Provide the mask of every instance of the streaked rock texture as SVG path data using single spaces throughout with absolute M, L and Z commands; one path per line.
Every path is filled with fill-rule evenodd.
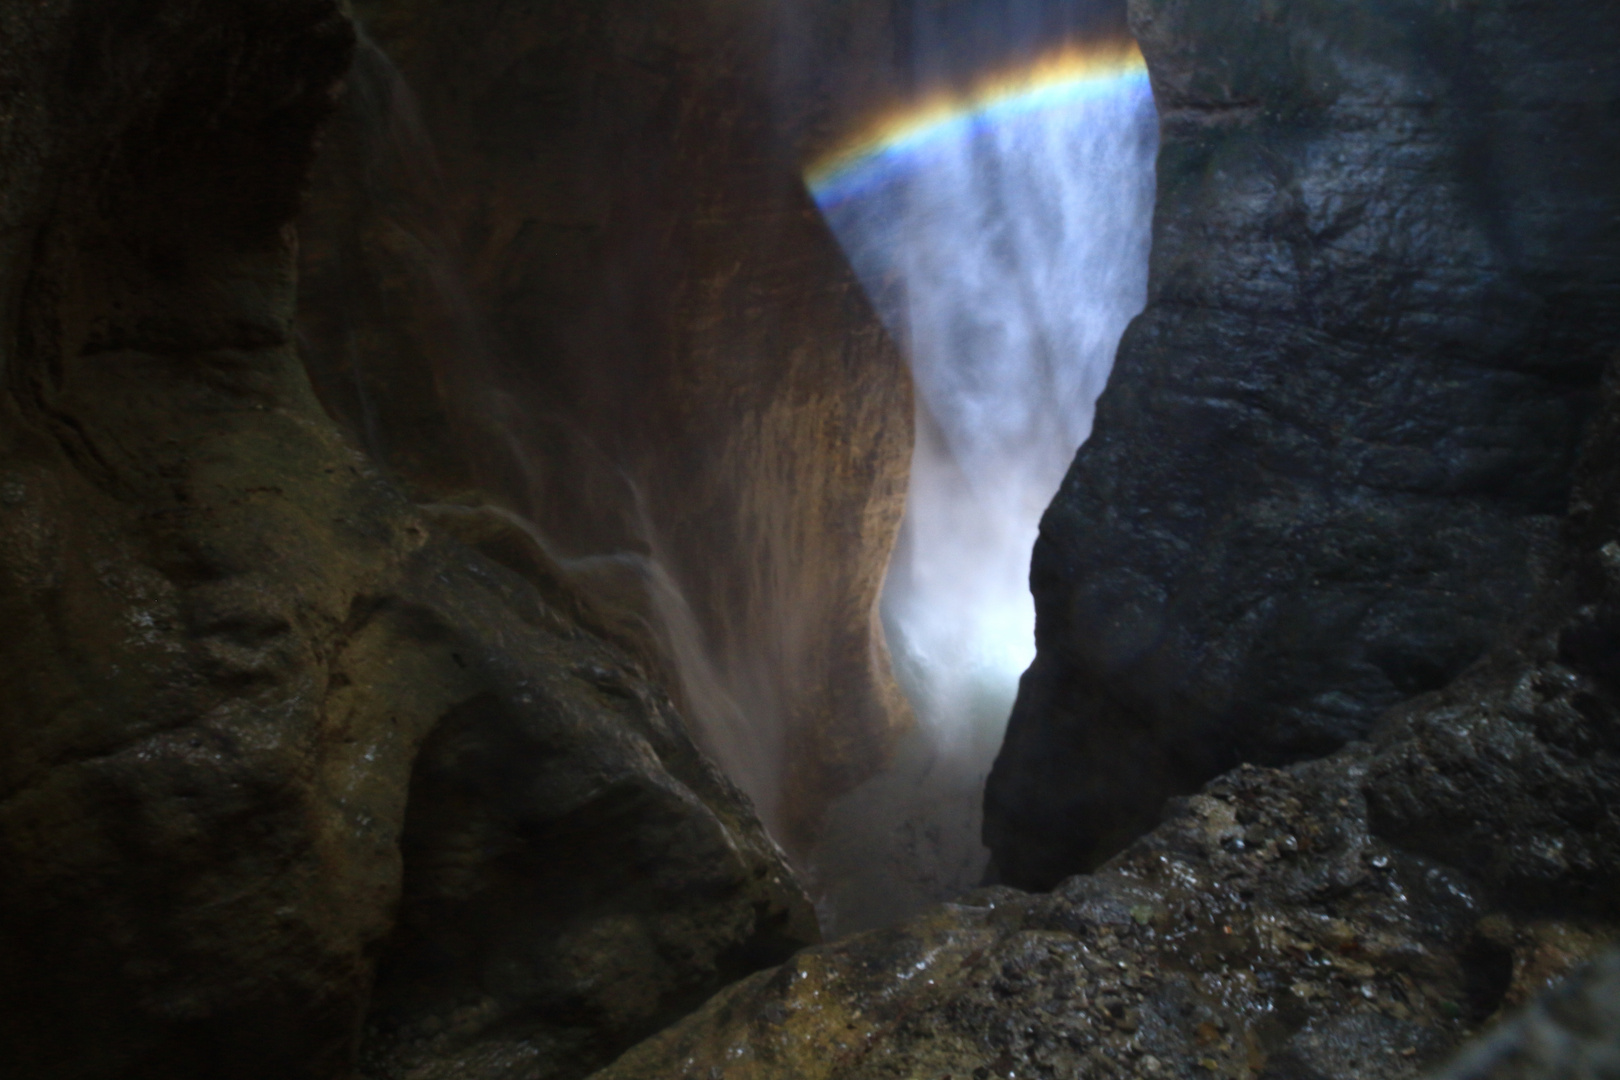
M 1620 330 L 1619 69 L 1611 61 L 1620 26 L 1616 5 L 1400 0 L 1350 5 L 1309 0 L 1136 0 L 1131 17 L 1152 72 L 1164 133 L 1148 308 L 1126 335 L 1094 429 L 1045 519 L 1033 562 L 1039 656 L 1027 675 L 986 800 L 986 836 L 1004 881 L 1041 888 L 1105 858 L 1154 822 L 1166 795 L 1188 791 L 1240 760 L 1274 765 L 1317 755 L 1368 733 L 1376 716 L 1398 701 L 1445 684 L 1526 613 L 1570 493 L 1570 468 L 1598 375 Z
M 823 105 L 777 98 L 775 7 L 724 2 L 365 0 L 355 8 L 370 35 L 321 166 L 306 231 L 301 323 L 306 356 L 325 403 L 424 499 L 490 502 L 536 522 L 563 561 L 589 560 L 585 591 L 628 615 L 612 617 L 641 647 L 668 675 L 705 743 L 800 856 L 814 839 L 825 802 L 879 770 L 910 715 L 894 684 L 874 610 L 902 508 L 913 421 L 909 378 L 801 182 L 796 134 Z
M 719 987 L 816 937 L 810 906 L 744 798 L 698 754 L 673 708 L 623 651 L 580 629 L 566 604 L 437 530 L 325 417 L 294 347 L 295 215 L 316 132 L 354 43 L 350 23 L 325 0 L 177 0 L 171 3 L 8 4 L 0 13 L 0 358 L 0 614 L 0 1052 L 6 1075 L 93 1080 L 350 1077 L 369 1002 L 372 1074 L 429 1076 L 477 1060 L 489 1075 L 580 1076 Z

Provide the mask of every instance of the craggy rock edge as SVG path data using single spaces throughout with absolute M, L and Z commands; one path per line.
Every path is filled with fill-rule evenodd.
M 1321 755 L 1369 733 L 1389 707 L 1449 683 L 1532 611 L 1554 559 L 1583 426 L 1596 404 L 1597 381 L 1620 335 L 1620 132 L 1611 121 L 1620 98 L 1620 69 L 1607 60 L 1620 36 L 1620 7 L 1525 0 L 1387 0 L 1350 6 L 1317 0 L 1133 0 L 1132 23 L 1152 72 L 1163 132 L 1148 308 L 1126 334 L 1091 437 L 1045 517 L 1031 567 L 1039 644 L 986 792 L 985 835 L 1002 882 L 1040 890 L 1099 864 L 1156 822 L 1165 797 L 1187 793 L 1242 761 L 1276 766 Z

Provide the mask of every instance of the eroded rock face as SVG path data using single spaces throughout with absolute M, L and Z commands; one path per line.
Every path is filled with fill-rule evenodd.
M 1513 552 L 1542 532 L 1541 587 L 1518 627 L 1457 679 L 1386 711 L 1370 735 L 1323 758 L 1279 768 L 1242 765 L 1191 796 L 1171 799 L 1164 820 L 1093 873 L 1065 879 L 1047 896 L 991 887 L 897 927 L 815 949 L 741 983 L 598 1074 L 600 1080 L 685 1076 L 746 1078 L 1227 1076 L 1268 1080 L 1405 1077 L 1442 1064 L 1466 1037 L 1523 1005 L 1615 939 L 1620 790 L 1612 733 L 1620 727 L 1615 606 L 1620 586 L 1620 393 L 1612 374 L 1601 393 L 1571 373 L 1567 392 L 1530 349 L 1492 375 L 1547 395 L 1595 415 L 1557 505 L 1531 512 L 1518 541 L 1498 490 L 1456 497 L 1457 511 Z M 1557 1076 L 1612 1060 L 1612 1041 L 1597 1036 L 1612 1011 L 1611 961 L 1462 1059 L 1445 1076 Z M 1563 244 L 1568 263 L 1533 263 L 1543 283 L 1560 274 L 1566 300 L 1591 318 L 1541 324 L 1568 345 L 1570 359 L 1614 352 L 1604 323 L 1609 217 L 1594 218 L 1586 236 L 1551 237 L 1544 215 L 1516 248 L 1527 261 Z M 1139 357 L 1168 320 L 1250 328 L 1251 337 L 1213 337 L 1226 345 L 1303 333 L 1289 317 L 1267 325 L 1236 289 L 1233 310 L 1161 303 L 1134 330 L 1125 358 Z M 1182 44 L 1225 41 L 1226 18 L 1262 13 L 1261 38 L 1299 17 L 1327 18 L 1316 6 L 1152 6 L 1137 15 L 1208 20 Z M 1160 424 L 1175 403 L 1199 400 L 1138 370 L 1112 396 L 1113 423 Z M 1082 475 L 1115 501 L 1093 530 L 1147 517 L 1145 494 L 1091 474 L 1083 453 L 1063 497 L 1073 499 Z M 1065 849 L 1067 819 L 1049 817 L 1003 839 L 1034 859 Z M 1362 506 L 1445 515 L 1440 493 L 1357 491 Z M 1482 42 L 1497 43 L 1531 7 L 1471 5 Z M 1546 57 L 1585 57 L 1581 35 L 1553 40 L 1523 25 L 1513 44 Z M 1245 137 L 1255 154 L 1271 153 L 1246 119 L 1209 116 L 1211 144 Z M 1282 460 L 1253 447 L 1204 461 L 1204 472 Z M 1262 532 L 1292 519 L 1269 503 L 1226 524 Z M 1527 180 L 1505 225 L 1551 212 Z M 1560 461 L 1583 441 L 1573 426 L 1547 445 L 1548 460 L 1517 450 L 1524 463 Z M 1066 511 L 1060 497 L 1037 558 L 1052 568 Z M 1041 638 L 1048 664 L 1077 662 L 1072 691 L 1099 671 Z M 1039 744 L 1010 742 L 999 783 L 1018 784 L 1017 757 Z M 1369 34 L 1393 6 L 1340 11 Z M 1272 70 L 1211 64 L 1235 87 Z M 1177 223 L 1172 200 L 1171 251 L 1183 251 L 1195 216 Z M 1102 757 L 1093 764 L 1131 777 L 1131 757 Z M 1336 23 L 1336 43 L 1384 40 Z M 1196 475 L 1188 468 L 1181 506 L 1197 510 Z M 1450 388 L 1466 418 L 1470 383 L 1460 377 Z M 1342 355 L 1328 334 L 1310 338 L 1328 359 Z M 1170 457 L 1181 451 L 1168 434 L 1154 448 Z M 1099 739 L 1086 745 L 1094 753 L 1125 751 Z M 1028 791 L 1060 775 L 1035 770 Z M 1474 288 L 1475 278 L 1459 273 L 1452 287 Z M 1043 619 L 1064 594 L 1046 593 Z M 1242 588 L 1246 565 L 1225 571 Z M 1441 559 L 1433 573 L 1465 573 Z M 1376 568 L 1382 539 L 1365 549 Z
M 1150 66 L 1164 130 L 1149 306 L 1126 335 L 1094 429 L 1045 519 L 1032 567 L 1039 655 L 1026 677 L 986 800 L 986 834 L 1003 881 L 1040 888 L 1106 857 L 1153 823 L 1162 801 L 1241 761 L 1276 764 L 1323 753 L 1369 732 L 1376 716 L 1398 701 L 1446 684 L 1528 610 L 1570 493 L 1570 470 L 1600 368 L 1620 329 L 1616 111 L 1620 73 L 1608 59 L 1620 34 L 1620 8 L 1508 2 L 1333 4 L 1302 0 L 1137 0 L 1131 18 Z
M 1511 915 L 1466 875 L 1371 835 L 1361 788 L 1369 754 L 1360 746 L 1326 760 L 1281 771 L 1244 767 L 1176 806 L 1168 821 L 1094 875 L 1072 878 L 1048 896 L 988 888 L 895 928 L 806 951 L 774 972 L 763 972 L 726 991 L 688 1019 L 634 1049 L 598 1076 L 600 1080 L 649 1080 L 673 1076 L 813 1080 L 881 1076 L 1202 1077 L 1408 1077 L 1431 1065 L 1506 1003 L 1519 1002 L 1597 947 L 1606 932 L 1574 922 Z
M 525 580 L 439 532 L 323 415 L 294 347 L 295 237 L 290 225 L 332 88 L 351 58 L 352 28 L 333 4 L 312 0 L 7 6 L 0 16 L 6 100 L 0 119 L 4 393 L 0 401 L 0 684 L 0 1058 L 16 1076 L 106 1078 L 349 1077 L 371 999 L 367 1061 L 374 1075 L 436 1075 L 452 1061 L 518 1062 L 526 1076 L 579 1076 L 725 983 L 815 938 L 809 904 L 743 797 L 698 754 L 666 696 L 649 684 L 628 655 L 593 636 Z
M 1620 723 L 1613 643 L 1601 635 L 1620 583 L 1609 567 L 1620 548 L 1620 388 L 1612 385 L 1584 459 L 1553 582 L 1530 625 L 1452 685 L 1390 713 L 1372 743 L 1355 743 L 1330 757 L 1280 770 L 1244 766 L 1216 780 L 1196 797 L 1174 800 L 1166 820 L 1094 874 L 1070 878 L 1047 896 L 990 888 L 900 926 L 806 952 L 723 993 L 687 1020 L 634 1049 L 599 1076 L 609 1080 L 685 1075 L 735 1078 L 949 1076 L 1332 1078 L 1407 1077 L 1446 1058 L 1463 1038 L 1530 999 L 1620 935 L 1615 898 L 1617 776 L 1609 737 Z M 1465 1057 L 1447 1076 L 1575 1075 L 1560 1069 L 1613 1059 L 1597 1025 L 1611 1012 L 1610 965 Z
M 657 625 L 644 653 L 660 654 L 709 748 L 801 855 L 814 837 L 824 803 L 879 770 L 909 715 L 892 678 L 874 608 L 901 512 L 913 421 L 909 378 L 801 182 L 793 119 L 774 95 L 773 6 L 726 3 L 372 0 L 356 7 L 370 37 L 322 165 L 307 225 L 301 332 L 322 399 L 426 500 L 482 497 L 538 523 L 561 558 L 639 564 L 685 597 L 629 596 L 634 617 Z M 586 591 L 632 593 L 644 585 L 595 579 Z

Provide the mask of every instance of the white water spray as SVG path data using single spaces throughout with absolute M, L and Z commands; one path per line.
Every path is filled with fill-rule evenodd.
M 948 119 L 815 185 L 819 202 L 881 314 L 909 356 L 918 392 L 919 423 L 906 520 L 883 598 L 884 619 L 897 670 L 923 725 L 892 771 L 834 808 L 825 860 L 830 878 L 848 877 L 836 917 L 840 930 L 880 921 L 975 884 L 987 856 L 977 840 L 983 782 L 1002 736 L 1020 675 L 1035 655 L 1028 565 L 1040 518 L 1090 426 L 1121 335 L 1145 301 L 1158 123 L 1144 72 L 1136 71 L 1045 88 Z

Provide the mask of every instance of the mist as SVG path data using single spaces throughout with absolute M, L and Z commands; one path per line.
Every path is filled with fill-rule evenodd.
M 1145 72 L 1130 51 L 1112 43 L 1031 57 L 1025 71 L 990 72 L 989 89 L 947 105 L 927 101 L 916 123 L 892 117 L 854 153 L 810 173 L 813 192 L 882 317 L 908 357 L 917 391 L 917 433 L 905 521 L 883 595 L 883 619 L 896 671 L 920 721 L 891 770 L 834 806 L 822 859 L 830 893 L 822 916 L 843 931 L 884 922 L 977 884 L 988 857 L 978 838 L 983 783 L 1000 742 L 1021 674 L 1034 657 L 1034 613 L 1027 571 L 1041 516 L 1087 435 L 1122 332 L 1145 302 L 1158 122 Z
M 701 130 L 654 145 L 637 135 L 586 125 L 544 129 L 570 170 L 546 189 L 552 231 L 493 244 L 478 204 L 451 201 L 448 190 L 478 190 L 500 176 L 446 102 L 419 99 L 382 49 L 364 38 L 344 117 L 363 152 L 337 164 L 348 202 L 369 212 L 330 227 L 349 243 L 306 269 L 302 319 L 326 351 L 308 355 L 321 395 L 377 460 L 406 477 L 438 522 L 540 581 L 667 688 L 701 746 L 748 797 L 820 898 L 823 927 L 831 935 L 889 921 L 977 884 L 986 859 L 978 840 L 983 784 L 1034 641 L 1026 571 L 1039 517 L 1085 435 L 1122 329 L 1143 304 L 1157 123 L 1141 58 L 1106 5 L 1010 2 L 918 7 L 898 23 L 882 21 L 850 66 L 878 74 L 843 90 L 838 68 L 809 63 L 837 52 L 803 28 L 782 35 L 767 61 L 776 95 L 766 141 L 799 154 L 832 239 L 797 184 L 761 185 L 775 167 L 761 156 L 760 177 L 712 170 Z M 779 246 L 736 248 L 734 224 L 679 214 L 660 199 L 679 169 L 692 185 L 733 200 L 779 233 Z M 585 289 L 576 273 L 510 275 L 506 259 L 538 259 L 545 249 L 562 265 L 591 252 L 611 287 Z M 869 301 L 803 289 L 807 264 L 837 283 L 849 261 Z M 396 333 L 385 349 L 349 325 L 355 309 Z M 906 516 L 885 571 L 914 427 Z M 911 367 L 914 405 L 873 308 Z M 516 137 L 532 119 L 525 106 L 502 115 Z M 622 169 L 628 146 L 657 166 Z M 785 368 L 781 342 L 811 343 Z M 602 92 L 632 94 L 639 83 L 608 81 Z M 710 284 L 677 291 L 684 274 Z

